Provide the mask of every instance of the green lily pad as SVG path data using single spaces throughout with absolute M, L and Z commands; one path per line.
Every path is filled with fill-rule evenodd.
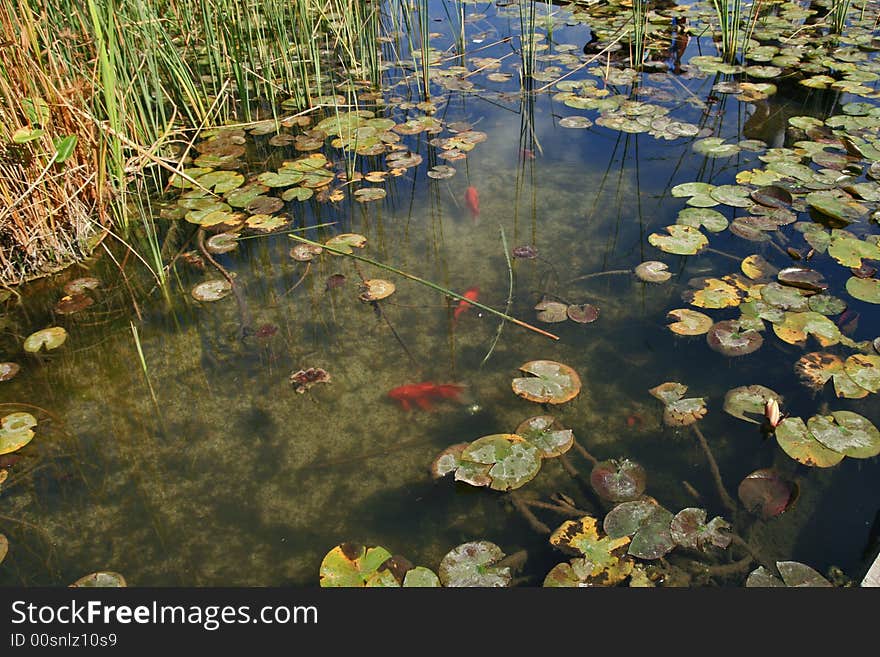
M 747 208 L 752 206 L 753 202 L 750 196 L 751 190 L 749 188 L 737 185 L 722 185 L 714 188 L 711 193 L 711 197 L 720 203 L 733 207 Z M 725 221 L 725 229 L 726 227 L 726 219 Z
M 16 451 L 26 445 L 33 439 L 34 435 L 33 427 L 37 426 L 37 421 L 31 414 L 24 412 L 16 412 L 4 416 L 0 422 L 0 455 L 10 453 Z
M 519 366 L 519 370 L 535 376 L 512 379 L 512 386 L 514 393 L 528 400 L 540 403 L 561 404 L 570 400 L 577 396 L 581 389 L 581 381 L 577 373 L 569 366 L 551 360 L 534 360 Z
M 831 416 L 817 415 L 810 418 L 807 423 L 808 430 L 815 439 L 826 447 L 834 451 L 853 458 L 869 458 L 880 454 L 880 432 L 869 420 L 858 414 L 848 411 L 833 411 Z
M 440 579 L 434 572 L 427 568 L 422 566 L 416 566 L 406 572 L 402 586 L 405 588 L 410 587 L 441 587 Z
M 644 559 L 658 559 L 672 550 L 675 546 L 670 527 L 673 517 L 672 513 L 654 502 L 644 501 L 631 501 L 618 504 L 604 517 L 603 528 L 610 538 L 632 537 L 627 554 Z
M 467 448 L 470 443 L 465 442 L 452 445 L 443 450 L 433 461 L 431 467 L 431 471 L 433 479 L 439 479 L 455 471 L 461 464 L 461 453 Z M 489 485 L 487 481 L 485 485 Z
M 325 555 L 320 567 L 320 587 L 364 587 L 377 585 L 384 575 L 378 571 L 392 556 L 384 547 L 369 547 L 348 543 L 344 543 L 335 547 Z M 386 569 L 384 577 L 391 576 Z
M 743 479 L 738 488 L 738 497 L 748 511 L 757 515 L 766 520 L 781 515 L 794 503 L 798 496 L 798 487 L 796 483 L 784 477 L 777 471 L 773 469 L 760 469 L 751 473 Z
M 33 333 L 26 338 L 23 344 L 24 350 L 30 353 L 38 353 L 44 346 L 47 351 L 53 350 L 61 346 L 67 340 L 67 331 L 62 327 L 50 327 Z
M 590 577 L 599 577 L 604 572 L 617 572 L 624 558 L 627 547 L 630 543 L 630 538 L 626 536 L 615 538 L 600 535 L 596 518 L 589 516 L 585 516 L 578 520 L 570 520 L 565 522 L 553 532 L 549 540 L 551 544 L 563 550 L 580 554 L 585 558 L 585 565 L 590 568 L 589 573 Z
M 710 348 L 729 357 L 735 357 L 749 354 L 759 349 L 763 343 L 763 338 L 759 332 L 752 329 L 743 329 L 737 320 L 728 320 L 715 323 L 707 333 L 707 343 Z
M 685 508 L 678 512 L 672 520 L 670 526 L 670 532 L 672 539 L 677 545 L 694 550 L 704 551 L 708 544 L 722 549 L 728 547 L 731 541 L 730 530 L 732 525 L 722 518 L 716 517 L 707 523 L 707 512 L 700 508 Z
M 831 232 L 831 238 L 827 253 L 834 258 L 837 262 L 846 267 L 857 268 L 861 266 L 863 258 L 875 260 L 880 260 L 880 246 L 874 241 L 861 240 L 850 232 L 834 228 Z
M 711 327 L 713 323 L 712 318 L 702 313 L 688 309 L 676 309 L 668 312 L 665 320 L 673 322 L 667 326 L 674 334 L 692 336 L 705 334 Z
M 799 289 L 773 282 L 764 286 L 761 290 L 761 298 L 770 305 L 781 310 L 802 311 L 806 311 L 809 306 L 809 302 L 806 296 Z
M 215 171 L 203 175 L 195 179 L 197 183 L 203 187 L 211 190 L 218 195 L 222 195 L 238 188 L 244 184 L 245 179 L 243 175 L 237 172 L 225 170 Z
M 273 188 L 282 187 L 288 187 L 299 184 L 304 180 L 305 176 L 304 172 L 293 170 L 285 170 L 280 172 L 263 172 L 257 176 L 257 181 L 264 186 Z
M 611 459 L 598 463 L 591 470 L 590 481 L 591 485 L 595 491 L 601 498 L 614 502 L 632 501 L 638 498 L 643 494 L 646 487 L 646 473 L 643 467 L 637 463 L 628 459 L 618 460 Z
M 853 297 L 862 301 L 874 304 L 880 304 L 880 280 L 872 278 L 864 278 L 852 277 L 847 280 L 846 287 L 847 292 Z
M 772 399 L 781 404 L 783 399 L 778 393 L 762 385 L 754 384 L 735 388 L 728 391 L 725 396 L 723 410 L 734 417 L 752 423 L 761 424 L 762 420 L 755 419 L 754 415 L 763 418 L 767 402 Z
M 439 566 L 438 572 L 440 580 L 445 587 L 505 587 L 509 586 L 511 579 L 510 567 L 500 567 L 496 565 L 505 557 L 504 552 L 496 545 L 488 541 L 475 541 L 459 545 L 444 556 Z
M 740 152 L 740 148 L 736 144 L 726 143 L 724 139 L 719 137 L 708 137 L 693 142 L 692 149 L 697 153 L 705 156 L 714 158 L 721 157 L 728 157 Z
M 822 467 L 832 467 L 841 461 L 845 455 L 827 448 L 812 435 L 801 418 L 797 417 L 790 417 L 785 419 L 775 428 L 775 435 L 778 443 L 784 452 L 797 461 L 809 466 Z
M 825 316 L 815 312 L 809 311 L 807 312 L 786 312 L 784 322 L 773 324 L 773 330 L 779 338 L 788 343 L 802 346 L 806 345 L 808 335 L 812 335 L 823 347 L 840 343 L 841 335 L 837 326 Z
M 561 428 L 553 416 L 535 416 L 524 421 L 516 428 L 515 433 L 537 448 L 542 458 L 549 458 L 559 456 L 567 452 L 573 444 L 574 438 L 572 430 Z
M 844 368 L 845 372 L 857 385 L 864 389 L 873 393 L 880 392 L 880 356 L 868 354 L 853 354 L 846 361 Z
M 649 243 L 665 252 L 680 255 L 694 255 L 703 250 L 708 244 L 708 240 L 696 227 L 675 224 L 664 228 L 670 234 L 652 233 L 648 238 Z
M 825 293 L 809 296 L 809 310 L 828 316 L 839 315 L 845 311 L 847 306 L 845 301 L 837 297 Z
M 683 183 L 675 186 L 670 190 L 670 194 L 674 197 L 687 197 L 700 195 L 703 196 L 711 196 L 711 193 L 715 186 L 709 183 L 697 182 L 691 182 L 687 183 Z
M 191 295 L 196 301 L 207 302 L 217 301 L 225 297 L 231 292 L 232 288 L 231 284 L 225 279 L 211 279 L 200 283 L 192 288 Z
M 848 224 L 863 219 L 867 214 L 868 208 L 858 202 L 840 190 L 832 191 L 816 191 L 807 195 L 805 200 L 810 207 L 831 218 Z
M 325 242 L 325 246 L 338 250 L 345 254 L 352 254 L 354 248 L 364 248 L 367 242 L 367 238 L 359 234 L 344 233 L 335 236 L 329 239 Z M 334 256 L 338 254 L 331 251 Z
M 475 440 L 460 454 L 460 460 L 491 467 L 486 474 L 490 479 L 489 487 L 495 490 L 506 491 L 521 487 L 533 479 L 541 469 L 542 453 L 539 448 L 516 434 L 493 434 Z
M 668 270 L 668 266 L 664 263 L 659 261 L 645 261 L 636 266 L 634 271 L 637 277 L 643 281 L 653 283 L 660 283 L 668 281 L 672 275 Z
M 715 210 L 708 208 L 698 208 L 690 207 L 680 211 L 677 218 L 677 224 L 691 226 L 695 228 L 702 226 L 711 232 L 720 232 L 724 230 L 728 227 L 728 220 L 723 214 Z
M 287 202 L 292 201 L 305 201 L 311 198 L 314 194 L 314 190 L 306 187 L 292 187 L 282 191 L 281 198 L 282 200 Z
M 71 587 L 102 588 L 114 588 L 127 587 L 127 583 L 124 577 L 120 573 L 109 571 L 99 571 L 82 577 L 69 586 Z
M 594 123 L 587 118 L 582 116 L 568 116 L 570 117 L 565 117 L 559 120 L 559 126 L 566 128 L 571 128 L 582 129 L 591 127 Z

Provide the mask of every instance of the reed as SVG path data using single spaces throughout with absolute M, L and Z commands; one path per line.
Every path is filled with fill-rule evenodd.
M 828 17 L 830 20 L 831 29 L 835 34 L 842 35 L 845 29 L 846 25 L 847 16 L 849 12 L 851 4 L 851 0 L 835 0 L 829 11 Z
M 742 0 L 712 0 L 712 4 L 719 23 L 720 33 L 720 47 L 721 55 L 724 61 L 730 63 L 734 62 L 736 58 L 740 40 Z

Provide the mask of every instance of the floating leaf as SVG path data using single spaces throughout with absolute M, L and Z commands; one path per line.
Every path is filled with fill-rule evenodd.
M 750 416 L 758 416 L 763 418 L 767 402 L 772 399 L 781 405 L 783 398 L 774 391 L 762 385 L 755 384 L 731 389 L 725 395 L 723 410 L 734 417 L 752 423 L 761 424 L 762 420 L 757 420 Z
M 488 541 L 475 541 L 459 545 L 444 556 L 439 566 L 438 573 L 443 586 L 450 587 L 506 587 L 510 585 L 511 575 L 510 567 L 501 567 L 497 565 L 505 556 L 504 552 L 496 545 Z
M 574 558 L 569 561 L 558 564 L 547 574 L 543 583 L 543 587 L 578 587 L 615 586 L 633 572 L 634 565 L 630 559 L 619 559 L 615 565 L 599 570 L 598 574 L 594 575 L 595 567 L 587 558 Z
M 869 458 L 880 454 L 880 431 L 868 420 L 862 416 L 850 411 L 835 411 L 829 416 L 819 415 L 811 417 L 807 423 L 808 430 L 814 438 L 826 447 L 834 451 L 853 458 Z
M 8 552 L 8 547 L 9 545 L 7 537 L 4 534 L 0 533 L 0 564 L 2 564 Z
M 786 562 L 776 562 L 776 566 L 783 579 L 781 580 L 763 566 L 752 571 L 746 581 L 746 587 L 834 587 L 830 582 L 813 569 L 799 562 L 788 561 Z
M 99 279 L 92 277 L 85 277 L 72 280 L 65 284 L 63 288 L 66 294 L 71 295 L 82 294 L 89 290 L 95 290 L 101 286 L 101 282 Z
M 707 342 L 710 348 L 729 357 L 735 357 L 749 354 L 759 349 L 763 343 L 763 338 L 759 332 L 752 329 L 743 329 L 737 320 L 728 320 L 715 323 L 707 333 Z
M 758 254 L 753 254 L 743 259 L 741 266 L 743 273 L 752 280 L 762 280 L 770 278 L 774 276 L 778 273 L 778 269 L 771 265 L 768 261 Z
M 848 279 L 846 285 L 847 292 L 854 298 L 873 304 L 880 304 L 880 280 L 872 278 L 860 278 L 855 276 Z
M 574 438 L 572 430 L 561 428 L 553 416 L 536 416 L 523 421 L 516 429 L 515 433 L 537 448 L 542 458 L 549 458 L 559 456 L 567 452 L 573 444 Z
M 327 240 L 324 244 L 327 246 L 347 254 L 353 253 L 353 248 L 365 248 L 368 239 L 364 236 L 359 234 L 344 233 L 335 236 Z M 340 255 L 335 253 L 331 252 L 334 255 Z
M 270 215 L 280 210 L 284 205 L 284 201 L 278 197 L 261 195 L 257 195 L 248 202 L 245 206 L 245 210 L 252 215 Z
M 324 368 L 309 367 L 292 373 L 289 378 L 289 382 L 293 385 L 296 392 L 302 394 L 315 385 L 321 383 L 331 383 L 331 376 Z
M 519 488 L 535 477 L 540 470 L 542 454 L 538 448 L 516 434 L 493 434 L 475 440 L 461 453 L 460 460 L 487 466 L 491 466 L 487 473 L 491 480 L 489 486 L 493 489 L 503 491 Z
M 644 501 L 631 501 L 618 504 L 605 516 L 603 527 L 609 537 L 615 538 L 633 536 L 627 554 L 644 559 L 658 559 L 676 547 L 669 529 L 673 516 L 670 512 L 654 502 Z
M 839 298 L 826 294 L 819 294 L 809 297 L 809 308 L 813 311 L 828 316 L 837 315 L 843 313 L 846 309 L 846 302 Z
M 823 352 L 814 352 L 803 355 L 796 363 L 794 369 L 801 382 L 808 387 L 816 391 L 821 390 L 829 379 L 833 378 L 835 390 L 838 397 L 853 398 L 862 398 L 868 395 L 869 391 L 855 383 L 845 371 L 844 362 L 835 355 Z
M 646 261 L 639 264 L 634 270 L 637 277 L 643 281 L 653 283 L 660 283 L 668 281 L 672 275 L 668 270 L 668 266 L 665 263 L 657 261 Z
M 344 543 L 335 547 L 324 556 L 320 568 L 320 587 L 366 587 L 372 585 L 382 578 L 379 568 L 393 555 L 382 547 L 369 547 L 348 543 Z
M 664 409 L 663 421 L 667 426 L 678 427 L 689 426 L 704 417 L 707 412 L 704 398 L 686 398 L 667 404 Z
M 569 305 L 566 310 L 566 313 L 569 319 L 575 322 L 584 324 L 593 322 L 599 317 L 599 309 L 595 306 L 591 304 L 584 304 L 580 305 Z
M 777 471 L 773 469 L 760 469 L 751 473 L 743 479 L 738 488 L 738 497 L 749 512 L 759 515 L 764 519 L 768 519 L 779 516 L 787 510 L 798 496 L 798 489 L 797 484 L 785 478 Z
M 681 335 L 687 335 L 691 336 L 704 334 L 710 329 L 713 323 L 712 318 L 702 313 L 688 309 L 676 309 L 668 312 L 666 320 L 674 322 L 667 326 L 672 332 Z
M 20 367 L 17 363 L 11 362 L 0 362 L 0 382 L 4 382 L 12 379 L 19 373 Z
M 830 467 L 835 465 L 843 459 L 845 455 L 827 448 L 812 435 L 801 418 L 797 417 L 790 417 L 785 419 L 776 427 L 775 434 L 778 443 L 784 452 L 797 461 L 809 466 L 824 467 Z
M 750 188 L 736 185 L 722 185 L 714 188 L 709 196 L 720 203 L 733 207 L 751 207 L 753 202 L 749 195 L 751 191 Z M 726 218 L 724 221 L 724 228 L 728 227 Z
M 778 337 L 789 344 L 806 345 L 807 335 L 813 335 L 822 346 L 828 346 L 836 344 L 841 341 L 841 335 L 837 326 L 825 316 L 815 312 L 786 312 L 784 322 L 773 324 L 773 329 Z
M 310 261 L 322 252 L 323 248 L 319 246 L 302 243 L 299 243 L 292 247 L 289 254 L 291 258 L 298 261 L 305 262 Z
M 203 187 L 211 190 L 218 195 L 223 195 L 243 185 L 245 180 L 243 175 L 233 171 L 223 170 L 221 171 L 215 171 L 202 175 L 195 179 L 198 184 Z
M 772 306 L 782 310 L 805 311 L 809 308 L 809 302 L 806 296 L 799 289 L 773 282 L 761 287 L 760 292 L 762 299 Z
M 528 400 L 540 403 L 560 404 L 569 401 L 578 395 L 582 385 L 578 374 L 569 366 L 551 360 L 537 360 L 528 362 L 518 367 L 522 371 L 535 376 L 531 377 L 516 378 L 512 382 L 512 387 L 515 394 Z
M 707 523 L 707 512 L 700 508 L 685 508 L 677 513 L 670 523 L 670 533 L 674 542 L 683 547 L 703 551 L 708 544 L 720 548 L 727 548 L 732 540 L 729 531 L 731 527 L 727 521 L 717 516 Z
M 626 549 L 631 540 L 626 536 L 615 538 L 600 535 L 596 519 L 591 516 L 586 516 L 578 520 L 570 520 L 565 522 L 553 532 L 549 540 L 551 544 L 561 549 L 578 553 L 584 556 L 584 569 L 591 578 L 600 576 L 605 572 L 613 572 L 618 570 Z
M 750 196 L 756 202 L 767 207 L 782 208 L 787 208 L 792 204 L 793 200 L 791 193 L 787 190 L 777 185 L 765 185 L 751 192 Z
M 874 241 L 862 240 L 848 231 L 833 229 L 831 233 L 830 242 L 828 246 L 828 254 L 845 267 L 859 268 L 862 264 L 862 259 L 880 260 L 880 246 Z
M 591 471 L 590 480 L 591 485 L 595 491 L 601 498 L 614 502 L 632 501 L 640 497 L 644 492 L 646 485 L 646 473 L 643 467 L 637 463 L 628 459 L 618 460 L 607 460 L 596 464 Z
M 252 229 L 266 232 L 276 230 L 288 224 L 290 220 L 284 215 L 253 214 L 244 222 L 247 227 Z
M 205 302 L 217 301 L 225 297 L 231 292 L 232 288 L 231 284 L 225 279 L 212 279 L 198 284 L 192 289 L 191 293 L 192 297 L 198 301 Z
M 416 566 L 406 572 L 402 586 L 405 588 L 410 587 L 441 587 L 440 579 L 434 572 L 429 569 L 422 566 Z
M 74 582 L 70 587 L 107 588 L 113 588 L 128 587 L 125 578 L 119 573 L 108 571 L 99 571 L 85 576 Z
M 561 127 L 568 128 L 575 128 L 582 129 L 591 127 L 594 123 L 587 118 L 582 116 L 571 116 L 560 119 L 559 124 Z
M 665 252 L 680 255 L 693 255 L 703 250 L 708 244 L 708 240 L 697 228 L 675 224 L 666 227 L 667 235 L 659 233 L 652 233 L 648 238 L 649 243 Z
M 441 452 L 433 461 L 431 467 L 431 471 L 433 479 L 439 479 L 455 471 L 459 467 L 461 454 L 470 443 L 464 442 L 452 445 Z
M 679 400 L 683 397 L 687 390 L 687 386 L 677 382 L 666 382 L 649 390 L 650 394 L 661 401 L 665 404 L 669 404 Z
M 371 187 L 369 188 L 362 188 L 354 192 L 354 197 L 357 202 L 364 203 L 383 199 L 386 195 L 386 191 L 384 189 L 376 187 Z
M 787 267 L 778 272 L 777 277 L 781 284 L 806 290 L 813 293 L 823 292 L 827 289 L 828 285 L 822 274 L 814 270 L 803 267 Z
M 221 254 L 230 252 L 237 248 L 237 235 L 234 233 L 218 233 L 213 235 L 206 241 L 205 246 L 208 251 L 213 254 Z
M 687 290 L 682 295 L 683 300 L 697 307 L 717 309 L 740 305 L 743 295 L 741 288 L 726 280 L 714 278 L 699 279 L 703 288 L 696 290 Z
M 708 183 L 698 182 L 681 183 L 673 187 L 670 192 L 673 197 L 685 197 L 701 195 L 709 196 L 714 188 L 714 186 Z
M 567 305 L 559 302 L 549 300 L 544 298 L 535 306 L 535 310 L 539 311 L 537 314 L 537 320 L 547 323 L 555 323 L 562 322 L 567 320 Z
M 33 439 L 34 435 L 33 427 L 37 426 L 37 421 L 31 414 L 24 412 L 16 412 L 4 416 L 0 422 L 0 455 L 14 452 L 26 445 Z
M 67 295 L 63 297 L 54 305 L 54 312 L 65 315 L 77 313 L 93 305 L 94 301 L 91 297 L 86 294 L 76 294 L 72 295 Z
M 845 224 L 863 220 L 869 209 L 856 201 L 850 196 L 839 190 L 834 191 L 818 191 L 809 193 L 805 199 L 808 205 L 815 210 Z
M 67 339 L 67 331 L 62 327 L 51 327 L 33 333 L 26 338 L 23 344 L 24 350 L 30 353 L 38 353 L 44 346 L 47 351 L 56 349 L 62 345 Z
M 391 296 L 395 291 L 396 287 L 392 282 L 381 279 L 370 279 L 362 281 L 361 292 L 358 297 L 364 301 L 377 301 Z

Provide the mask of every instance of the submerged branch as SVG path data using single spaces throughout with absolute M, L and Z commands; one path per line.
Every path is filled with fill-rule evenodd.
M 706 439 L 696 423 L 693 423 L 691 427 L 695 435 L 707 458 L 717 490 L 723 504 L 732 514 L 736 514 L 737 510 L 737 506 L 728 493 L 724 485 L 719 468 Z
M 539 533 L 548 535 L 552 533 L 551 529 L 534 515 L 528 507 L 531 503 L 527 502 L 515 493 L 509 493 L 509 499 L 514 507 L 525 519 L 533 530 Z

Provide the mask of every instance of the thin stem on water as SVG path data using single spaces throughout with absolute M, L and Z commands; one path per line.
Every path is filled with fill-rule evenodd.
M 724 485 L 719 468 L 706 439 L 696 423 L 691 425 L 692 430 L 696 437 L 707 458 L 718 493 L 724 506 L 731 514 L 735 514 L 737 510 L 737 506 L 728 493 Z

